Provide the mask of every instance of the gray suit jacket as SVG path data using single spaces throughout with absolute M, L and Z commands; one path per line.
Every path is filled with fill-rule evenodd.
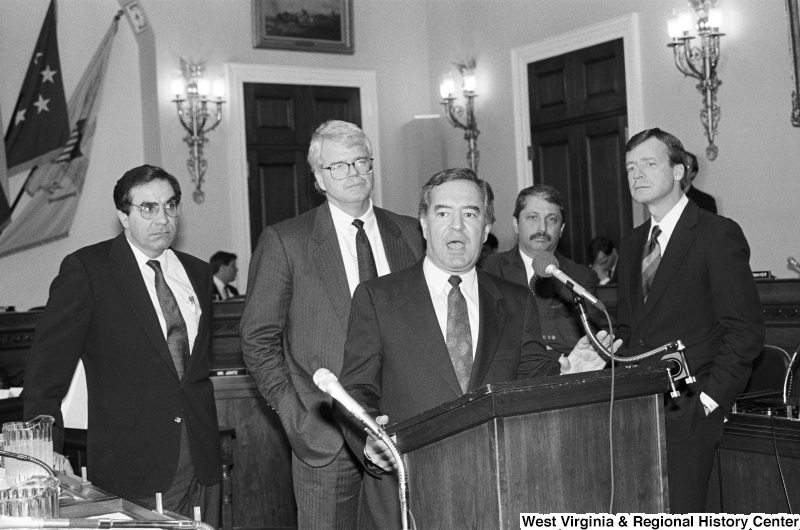
M 240 326 L 241 343 L 245 361 L 263 396 L 278 413 L 295 454 L 307 464 L 316 467 L 326 465 L 336 456 L 345 442 L 332 416 L 330 398 L 316 387 L 312 378 L 318 368 L 327 368 L 338 375 L 341 369 L 351 298 L 344 265 L 328 202 L 318 208 L 292 219 L 265 228 L 250 264 L 247 296 Z M 423 254 L 422 237 L 417 220 L 374 207 L 375 213 L 388 262 L 393 272 L 414 264 Z

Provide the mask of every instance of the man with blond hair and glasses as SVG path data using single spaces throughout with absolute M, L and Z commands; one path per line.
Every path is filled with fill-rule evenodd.
M 327 200 L 314 210 L 264 229 L 249 267 L 248 292 L 239 332 L 245 360 L 265 400 L 277 411 L 291 444 L 294 489 L 298 510 L 298 528 L 309 529 L 323 528 L 356 529 L 362 471 L 359 462 L 363 455 L 352 455 L 332 415 L 331 399 L 314 385 L 312 376 L 321 367 L 340 374 L 352 295 L 359 282 L 403 269 L 415 263 L 423 254 L 422 236 L 417 219 L 399 215 L 374 206 L 370 197 L 374 182 L 372 150 L 369 138 L 355 124 L 336 120 L 323 123 L 313 134 L 307 158 L 319 190 Z
M 177 179 L 159 167 L 144 165 L 127 171 L 117 182 L 113 193 L 122 232 L 113 239 L 79 249 L 65 258 L 51 287 L 47 306 L 38 324 L 25 370 L 24 417 L 27 421 L 43 413 L 55 417 L 54 449 L 60 452 L 63 444 L 63 420 L 60 407 L 79 359 L 84 363 L 88 392 L 87 467 L 89 479 L 98 487 L 125 498 L 154 506 L 156 493 L 162 493 L 164 508 L 191 518 L 195 506 L 200 506 L 204 522 L 219 526 L 221 467 L 219 432 L 212 384 L 209 378 L 211 349 L 212 279 L 208 262 L 170 248 L 176 235 L 181 207 L 181 191 Z

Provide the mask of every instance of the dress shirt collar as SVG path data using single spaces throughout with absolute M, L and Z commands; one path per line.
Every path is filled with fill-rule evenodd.
M 337 230 L 343 233 L 348 233 L 348 231 L 358 231 L 352 224 L 353 220 L 356 219 L 343 211 L 329 201 L 328 202 L 333 222 Z M 358 218 L 364 222 L 364 230 L 368 233 L 376 226 L 376 220 L 372 201 L 370 198 L 368 208 L 364 214 Z
M 431 260 L 426 256 L 423 263 L 423 270 L 428 287 L 432 293 L 444 293 L 445 299 L 452 286 L 449 282 L 449 278 L 454 274 L 444 271 L 433 264 Z M 476 304 L 478 303 L 477 289 L 478 285 L 477 280 L 477 273 L 474 266 L 470 271 L 457 275 L 461 277 L 462 281 L 459 287 L 466 298 Z
M 532 258 L 527 255 L 520 247 L 518 250 L 523 262 L 525 270 L 526 276 L 527 281 L 529 282 L 535 271 L 533 269 Z
M 650 231 L 648 233 L 647 241 L 649 241 L 653 228 L 657 225 L 661 228 L 662 232 L 658 239 L 661 250 L 662 257 L 669 240 L 689 200 L 685 194 L 682 194 L 680 199 L 666 215 L 662 218 L 661 222 L 657 222 L 651 215 Z
M 137 263 L 141 269 L 145 270 L 154 271 L 151 267 L 147 265 L 147 261 L 152 259 L 159 262 L 165 275 L 167 274 L 169 266 L 169 258 L 170 254 L 174 255 L 171 249 L 167 249 L 155 258 L 150 258 L 137 247 L 133 244 L 125 237 L 132 250 Z

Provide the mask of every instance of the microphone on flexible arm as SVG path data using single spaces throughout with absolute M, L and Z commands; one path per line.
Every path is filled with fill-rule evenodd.
M 553 253 L 546 251 L 536 251 L 532 257 L 533 267 L 534 271 L 541 276 L 546 277 L 553 276 L 564 284 L 576 295 L 581 297 L 601 311 L 606 311 L 604 304 L 584 288 L 559 269 L 559 264 Z
M 335 375 L 326 368 L 320 368 L 314 373 L 313 380 L 318 388 L 329 395 L 343 406 L 354 416 L 362 422 L 377 438 L 385 443 L 394 457 L 397 468 L 399 485 L 398 489 L 401 511 L 401 530 L 409 530 L 409 522 L 412 518 L 408 503 L 408 476 L 405 464 L 396 446 L 389 435 L 367 414 L 363 407 L 345 391 Z

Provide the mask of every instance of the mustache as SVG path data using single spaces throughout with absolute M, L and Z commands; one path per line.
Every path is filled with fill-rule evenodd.
M 545 238 L 548 242 L 552 241 L 552 237 L 548 233 L 543 231 L 540 231 L 535 233 L 530 236 L 529 240 L 533 240 L 537 238 Z

